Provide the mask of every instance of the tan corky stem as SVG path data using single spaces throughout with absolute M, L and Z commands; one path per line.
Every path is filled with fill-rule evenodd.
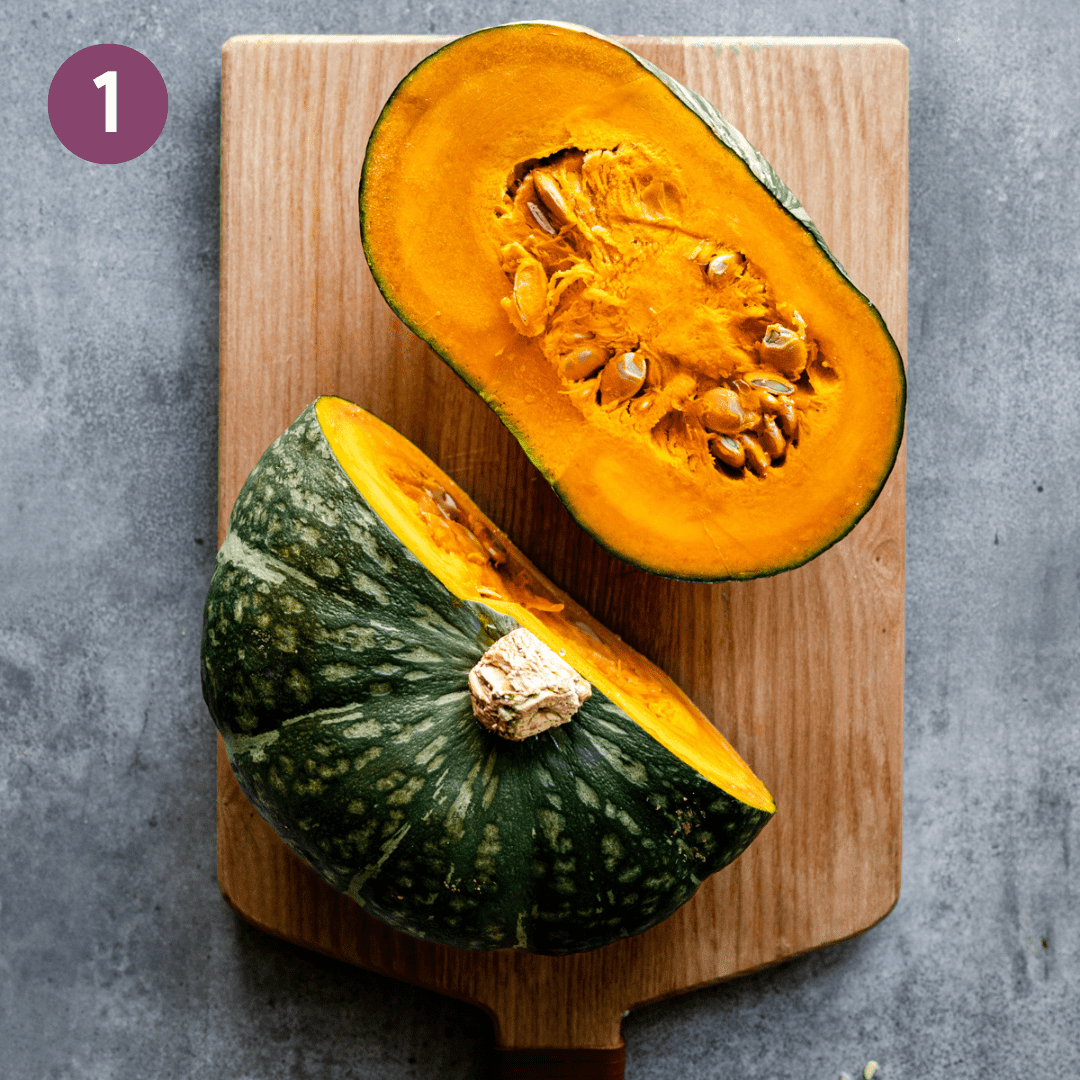
M 485 728 L 508 739 L 518 741 L 569 721 L 591 694 L 591 686 L 568 664 L 526 628 L 519 628 L 499 640 L 487 650 L 469 674 L 473 711 L 477 719 Z

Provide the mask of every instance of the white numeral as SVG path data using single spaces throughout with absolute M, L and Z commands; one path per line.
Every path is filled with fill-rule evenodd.
M 94 79 L 95 86 L 99 88 L 105 87 L 105 132 L 114 134 L 117 130 L 117 73 L 114 69 L 103 73 Z

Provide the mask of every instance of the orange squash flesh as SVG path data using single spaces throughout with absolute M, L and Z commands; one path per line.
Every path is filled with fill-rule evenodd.
M 621 641 L 539 572 L 446 474 L 404 437 L 363 409 L 339 398 L 322 397 L 316 407 L 319 423 L 337 460 L 364 499 L 417 559 L 458 599 L 478 602 L 511 617 L 559 654 L 661 744 L 717 786 L 758 809 L 774 812 L 775 806 L 767 790 L 731 746 L 669 677 Z
M 388 103 L 371 137 L 360 192 L 363 244 L 379 286 L 395 311 L 494 407 L 582 525 L 611 551 L 649 571 L 698 580 L 751 578 L 798 566 L 846 534 L 869 508 L 889 474 L 902 432 L 905 389 L 902 361 L 881 319 L 814 236 L 668 86 L 628 51 L 591 33 L 551 24 L 521 24 L 482 31 L 450 44 L 413 70 Z M 710 391 L 741 401 L 742 428 L 710 408 Z M 762 378 L 783 393 L 762 391 Z

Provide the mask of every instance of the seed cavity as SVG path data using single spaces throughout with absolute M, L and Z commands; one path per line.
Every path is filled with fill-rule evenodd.
M 419 477 L 411 478 L 403 477 L 398 478 L 402 485 L 413 497 L 422 518 L 436 542 L 443 548 L 457 553 L 476 565 L 488 564 L 497 568 L 507 561 L 506 547 L 491 532 L 482 520 L 470 517 L 449 492 L 439 485 L 429 483 Z
M 801 314 L 776 296 L 762 268 L 748 260 L 731 236 L 696 234 L 685 212 L 692 202 L 680 175 L 642 146 L 624 142 L 609 148 L 568 147 L 543 158 L 523 161 L 510 171 L 504 206 L 495 218 L 501 265 L 509 286 L 501 303 L 514 330 L 534 343 L 551 365 L 561 393 L 590 422 L 644 445 L 675 467 L 714 466 L 719 483 L 746 477 L 764 479 L 797 456 L 806 415 L 843 375 L 818 345 Z

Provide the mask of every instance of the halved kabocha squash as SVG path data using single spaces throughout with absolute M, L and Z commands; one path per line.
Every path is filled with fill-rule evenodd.
M 493 406 L 582 526 L 612 552 L 649 571 L 696 580 L 749 579 L 801 565 L 847 533 L 871 506 L 892 468 L 904 427 L 905 377 L 901 357 L 875 308 L 853 285 L 796 199 L 757 152 L 708 103 L 633 53 L 587 30 L 552 24 L 518 24 L 485 30 L 454 41 L 425 60 L 403 80 L 383 110 L 368 144 L 359 197 L 363 245 L 376 281 L 394 311 Z
M 649 928 L 690 898 L 703 879 L 741 854 L 775 810 L 770 795 L 734 750 L 668 677 L 607 630 L 539 573 L 458 487 L 411 443 L 372 415 L 338 398 L 324 398 L 308 408 L 262 457 L 237 498 L 206 601 L 202 659 L 204 694 L 243 790 L 291 848 L 331 884 L 394 927 L 425 939 L 468 949 L 516 948 L 554 954 L 592 949 Z

